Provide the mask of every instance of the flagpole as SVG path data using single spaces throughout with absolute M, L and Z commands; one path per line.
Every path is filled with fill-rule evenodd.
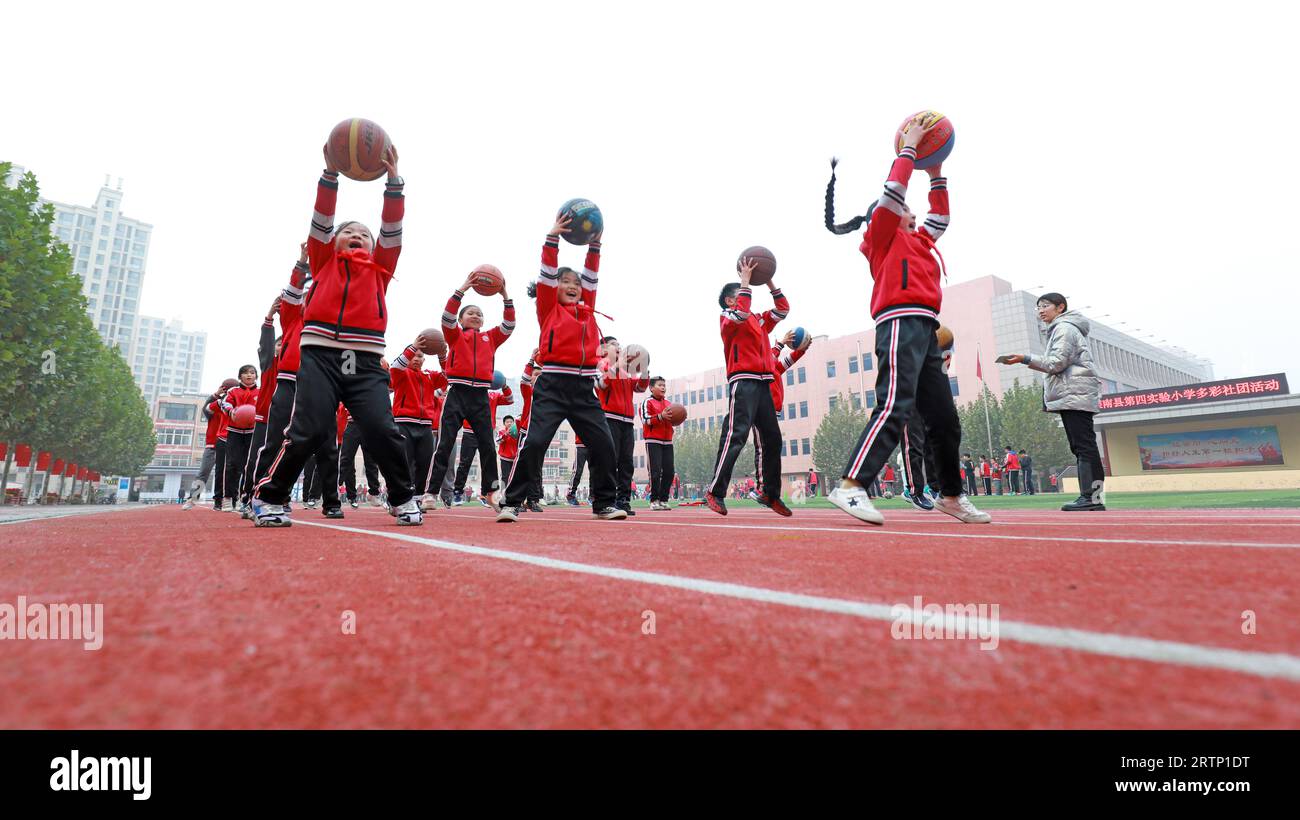
M 989 414 L 989 401 L 983 394 L 982 397 L 986 419 L 986 433 L 988 438 L 989 450 L 989 459 L 993 461 L 996 457 L 991 434 L 991 426 Z M 982 375 L 982 365 L 980 353 L 980 347 L 977 343 L 977 368 L 982 386 L 982 394 L 988 391 Z

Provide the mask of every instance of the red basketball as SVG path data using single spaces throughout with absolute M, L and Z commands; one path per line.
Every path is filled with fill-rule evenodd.
M 230 426 L 241 429 L 248 429 L 255 426 L 256 410 L 255 405 L 246 405 L 237 406 L 232 414 Z
M 484 264 L 476 267 L 471 273 L 472 287 L 479 295 L 492 296 L 498 294 L 504 286 L 505 282 L 503 274 L 496 266 L 489 264 Z
M 737 259 L 737 271 L 739 271 L 743 260 L 749 258 L 757 263 L 751 277 L 751 285 L 766 285 L 774 276 L 776 269 L 776 260 L 771 251 L 762 246 L 751 246 L 743 251 Z
M 419 335 L 423 337 L 424 341 L 419 345 L 419 349 L 427 355 L 437 356 L 441 356 L 445 354 L 447 348 L 444 336 L 440 328 L 431 327 L 423 330 Z
M 941 163 L 950 155 L 955 141 L 955 130 L 950 120 L 939 112 L 928 110 L 915 113 L 904 120 L 897 131 L 895 138 L 895 152 L 901 151 L 903 144 L 903 130 L 915 117 L 924 115 L 923 127 L 931 128 L 921 140 L 917 147 L 917 158 L 914 166 L 919 169 L 925 169 Z
M 390 139 L 382 127 L 368 119 L 352 118 L 338 123 L 330 133 L 326 147 L 330 161 L 344 175 L 354 180 L 365 181 L 375 180 L 387 172 L 383 162 L 391 145 Z
M 674 403 L 669 405 L 663 412 L 665 419 L 674 427 L 681 425 L 687 419 L 687 410 L 683 405 Z
M 226 390 L 232 389 L 240 384 L 239 380 L 232 378 L 227 378 L 222 382 L 221 389 Z

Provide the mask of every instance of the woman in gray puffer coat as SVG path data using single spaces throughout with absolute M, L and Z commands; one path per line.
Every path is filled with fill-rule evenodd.
M 1039 357 L 1027 354 L 1004 357 L 1008 364 L 1022 363 L 1045 374 L 1043 403 L 1046 411 L 1060 414 L 1071 450 L 1077 461 L 1080 495 L 1077 500 L 1062 507 L 1063 511 L 1099 511 L 1105 509 L 1102 498 L 1104 469 L 1096 443 L 1093 416 L 1098 410 L 1100 395 L 1100 381 L 1095 372 L 1088 342 L 1090 322 L 1078 312 L 1068 310 L 1066 298 L 1058 293 L 1047 293 L 1037 301 L 1038 317 L 1049 327 L 1045 354 Z

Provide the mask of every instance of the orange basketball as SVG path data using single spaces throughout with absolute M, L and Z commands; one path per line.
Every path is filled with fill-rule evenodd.
M 951 348 L 954 343 L 954 335 L 950 328 L 946 326 L 940 325 L 936 332 L 936 337 L 941 350 L 946 350 Z
M 360 118 L 352 118 L 338 123 L 330 133 L 326 148 L 330 161 L 344 175 L 357 181 L 372 181 L 388 172 L 383 163 L 391 144 L 390 139 L 382 127 L 372 121 Z
M 687 410 L 683 405 L 674 403 L 669 405 L 663 412 L 666 420 L 674 427 L 681 425 L 687 419 Z
M 484 264 L 476 267 L 471 273 L 472 287 L 478 294 L 486 296 L 497 295 L 505 284 L 503 273 L 496 266 L 489 264 Z
M 923 126 L 930 128 L 917 147 L 917 158 L 914 166 L 919 169 L 925 169 L 942 163 L 951 153 L 955 140 L 955 130 L 950 120 L 939 112 L 929 110 L 916 113 L 906 118 L 896 131 L 895 146 L 896 155 L 903 147 L 903 130 L 917 116 L 924 115 Z
M 418 347 L 425 355 L 441 356 L 446 353 L 446 345 L 444 336 L 442 330 L 436 327 L 431 327 L 423 330 L 420 334 L 424 340 L 423 344 Z

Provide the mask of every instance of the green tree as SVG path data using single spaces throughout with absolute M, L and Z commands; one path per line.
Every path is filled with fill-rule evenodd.
M 102 342 L 88 316 L 79 278 L 73 274 L 67 247 L 51 238 L 52 205 L 40 205 L 36 178 L 28 172 L 12 188 L 0 183 L 0 439 L 11 446 L 26 444 L 87 468 L 109 474 L 136 474 L 150 460 L 154 447 L 152 419 L 124 360 Z M 0 179 L 8 173 L 11 164 L 0 162 Z
M 1001 451 L 1003 440 L 1003 413 L 1001 401 L 985 385 L 979 398 L 957 409 L 962 429 L 961 453 L 970 452 L 977 463 L 981 454 L 995 459 Z M 992 442 L 988 441 L 990 430 L 992 435 Z
M 678 428 L 674 435 L 674 468 L 683 484 L 693 484 L 702 488 L 707 487 L 714 477 L 721 432 L 684 426 Z M 738 457 L 733 473 L 733 479 L 754 474 L 754 447 L 751 439 Z
M 1023 449 L 1032 456 L 1036 475 L 1045 475 L 1049 468 L 1059 468 L 1073 463 L 1074 459 L 1069 450 L 1068 441 L 1058 415 L 1044 411 L 1041 385 L 1031 380 L 1028 384 L 1022 384 L 1018 378 L 1002 398 L 1002 415 L 1006 440 L 997 442 L 1000 446 L 1010 444 L 1018 450 Z
M 849 457 L 869 419 L 867 412 L 863 409 L 854 407 L 840 394 L 835 403 L 835 407 L 822 418 L 813 441 L 813 457 L 815 467 L 827 478 L 838 476 Z

